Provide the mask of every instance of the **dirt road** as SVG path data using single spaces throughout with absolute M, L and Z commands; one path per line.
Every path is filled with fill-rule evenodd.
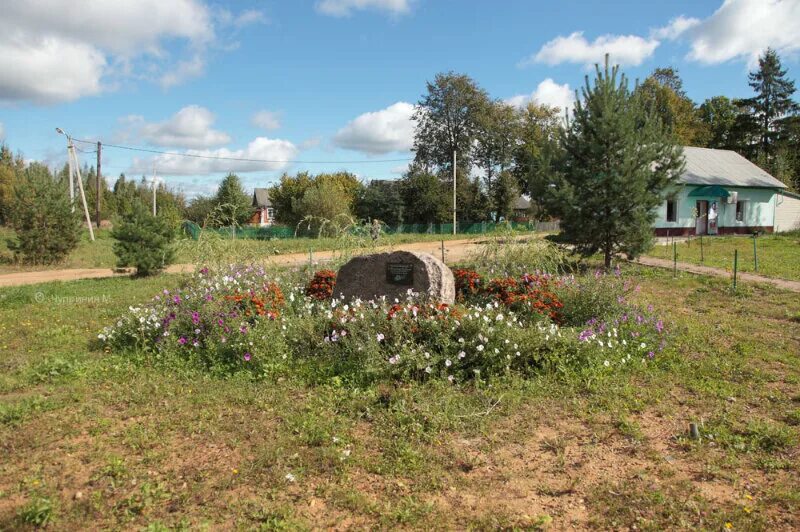
M 17 286 L 56 281 L 70 281 L 82 279 L 102 278 L 118 276 L 130 275 L 129 271 L 118 272 L 110 268 L 48 270 L 27 272 L 18 272 L 0 275 L 0 287 L 9 286 Z M 476 250 L 480 242 L 486 239 L 445 240 L 445 262 L 452 263 L 463 260 Z M 399 250 L 414 251 L 430 253 L 440 259 L 442 255 L 442 246 L 441 242 L 424 242 L 403 244 L 395 246 L 378 247 L 375 251 Z M 266 256 L 264 260 L 271 264 L 286 266 L 306 264 L 309 260 L 309 253 L 292 253 L 292 254 Z M 331 259 L 336 252 L 332 251 L 321 251 L 313 253 L 313 262 L 318 263 L 323 263 Z M 167 273 L 184 273 L 193 271 L 195 265 L 189 264 L 179 264 L 168 267 Z

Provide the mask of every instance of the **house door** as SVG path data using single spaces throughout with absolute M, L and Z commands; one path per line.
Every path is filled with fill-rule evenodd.
M 704 235 L 708 234 L 708 201 L 704 200 L 698 200 L 696 203 L 696 210 L 697 214 L 696 221 L 696 235 Z

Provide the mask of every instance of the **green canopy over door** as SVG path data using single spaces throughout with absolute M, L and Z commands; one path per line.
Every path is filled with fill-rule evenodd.
M 719 185 L 711 185 L 699 187 L 690 192 L 687 196 L 694 197 L 715 197 L 726 198 L 731 194 L 725 188 Z

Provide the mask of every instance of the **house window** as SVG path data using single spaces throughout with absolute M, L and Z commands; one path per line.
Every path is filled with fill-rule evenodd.
M 746 201 L 737 201 L 736 206 L 736 218 L 735 218 L 737 222 L 743 222 L 745 218 L 745 213 Z
M 677 204 L 676 200 L 672 199 L 668 199 L 666 209 L 666 222 L 677 222 Z
M 267 216 L 269 221 L 273 220 L 274 216 L 274 209 L 270 207 L 268 207 L 267 210 Z

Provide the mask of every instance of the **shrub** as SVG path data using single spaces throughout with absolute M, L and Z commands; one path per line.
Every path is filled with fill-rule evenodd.
M 160 271 L 174 261 L 175 253 L 172 244 L 175 234 L 175 228 L 163 218 L 150 214 L 144 206 L 137 204 L 130 214 L 126 215 L 120 223 L 115 226 L 112 232 L 112 236 L 116 241 L 113 246 L 113 250 L 118 259 L 117 263 L 119 267 L 135 266 L 137 270 L 137 275 L 146 276 Z
M 336 272 L 325 269 L 316 272 L 311 280 L 306 287 L 305 292 L 307 296 L 317 300 L 327 300 L 332 299 L 336 282 Z
M 79 209 L 73 210 L 73 205 L 68 196 L 67 187 L 53 180 L 47 168 L 34 163 L 23 172 L 13 191 L 13 199 L 7 211 L 9 225 L 15 230 L 16 238 L 8 241 L 8 247 L 24 262 L 35 265 L 61 262 L 78 245 L 81 226 Z

